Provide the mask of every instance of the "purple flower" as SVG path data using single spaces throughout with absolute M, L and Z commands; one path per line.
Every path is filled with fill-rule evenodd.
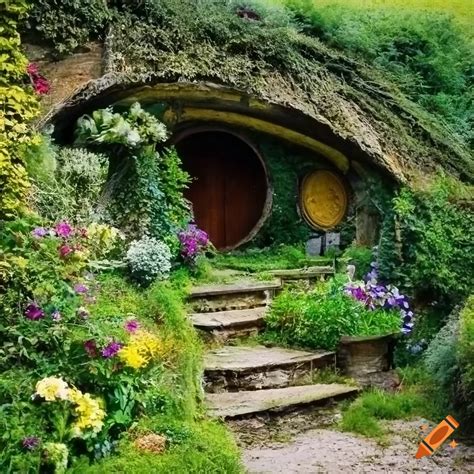
M 89 341 L 85 341 L 83 345 L 85 350 L 90 357 L 96 357 L 98 354 L 96 342 L 93 340 L 87 340 Z
M 43 227 L 37 227 L 32 231 L 32 235 L 36 238 L 42 238 L 49 234 L 49 230 Z
M 34 436 L 29 436 L 31 437 L 25 437 L 22 441 L 22 445 L 24 449 L 28 450 L 32 450 L 36 449 L 39 445 L 40 444 L 40 440 L 38 437 Z
M 181 245 L 181 255 L 183 259 L 192 263 L 196 260 L 197 256 L 209 245 L 209 238 L 206 232 L 200 229 L 194 224 L 189 224 L 186 230 L 184 230 L 178 233 L 178 238 Z
M 45 315 L 43 310 L 40 308 L 36 302 L 31 302 L 26 308 L 25 313 L 24 313 L 27 318 L 34 321 L 42 319 Z
M 88 292 L 88 287 L 83 284 L 76 284 L 74 287 L 74 291 L 78 294 L 83 294 Z
M 125 322 L 124 328 L 127 332 L 132 333 L 136 332 L 140 327 L 140 323 L 136 319 L 132 319 Z
M 119 352 L 122 347 L 122 344 L 116 341 L 111 341 L 102 351 L 102 356 L 105 358 L 112 358 Z
M 80 318 L 86 320 L 88 319 L 90 315 L 89 311 L 85 308 L 83 307 L 79 307 L 76 311 L 76 315 Z
M 56 234 L 61 237 L 66 238 L 68 238 L 73 233 L 73 229 L 67 221 L 61 221 L 56 225 L 55 230 Z
M 54 310 L 51 315 L 52 319 L 57 322 L 61 320 L 62 318 L 62 316 L 59 310 Z

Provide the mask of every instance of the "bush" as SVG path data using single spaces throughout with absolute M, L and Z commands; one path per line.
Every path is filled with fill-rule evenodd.
M 71 0 L 38 0 L 33 3 L 27 28 L 40 32 L 43 37 L 47 39 L 58 55 L 62 55 L 73 52 L 77 47 L 82 46 L 92 37 L 96 37 L 104 31 L 106 22 L 111 17 L 106 4 L 103 0 L 82 0 L 78 2 Z
M 379 310 L 372 311 L 367 309 L 359 302 L 344 294 L 344 281 L 338 277 L 326 283 L 322 284 L 315 290 L 308 293 L 296 290 L 285 290 L 273 300 L 269 313 L 266 318 L 267 330 L 265 337 L 270 340 L 275 340 L 286 344 L 312 348 L 334 350 L 342 335 L 357 336 L 385 334 L 400 331 L 402 323 L 399 312 Z
M 108 160 L 104 155 L 93 153 L 81 148 L 59 148 L 52 143 L 49 136 L 44 135 L 39 142 L 24 148 L 22 152 L 25 159 L 27 170 L 33 185 L 33 189 L 30 193 L 30 206 L 46 220 L 52 222 L 65 219 L 76 224 L 86 225 L 101 218 L 99 205 L 101 194 L 105 184 L 108 170 Z
M 467 203 L 472 189 L 441 175 L 435 184 L 425 191 L 413 191 L 404 187 L 394 200 L 395 211 L 400 224 L 402 246 L 403 268 L 399 269 L 399 277 L 406 287 L 413 287 L 422 299 L 444 303 L 449 308 L 459 301 L 465 299 L 470 293 L 474 279 L 474 254 L 471 235 L 474 224 L 474 214 Z
M 465 421 L 466 430 L 470 431 L 474 431 L 474 296 L 471 296 L 460 313 L 459 326 L 458 358 L 460 370 L 460 388 L 458 398 L 458 406 L 462 417 Z
M 427 370 L 431 375 L 433 379 L 447 399 L 452 399 L 458 375 L 457 352 L 457 348 L 459 333 L 459 311 L 454 311 L 451 315 L 446 324 L 438 333 L 430 343 L 425 353 L 424 358 L 425 365 Z
M 131 243 L 126 255 L 126 262 L 128 263 L 132 277 L 142 284 L 148 285 L 153 281 L 168 278 L 171 267 L 171 253 L 169 248 L 166 244 L 148 236 L 145 236 L 141 239 Z

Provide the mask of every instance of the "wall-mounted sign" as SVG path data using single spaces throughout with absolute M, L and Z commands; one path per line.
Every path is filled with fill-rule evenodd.
M 329 229 L 334 227 L 341 222 L 346 213 L 348 205 L 348 194 L 343 179 L 333 172 L 325 170 L 316 170 L 306 175 L 302 183 L 300 193 L 300 205 L 302 213 L 308 224 L 317 229 Z

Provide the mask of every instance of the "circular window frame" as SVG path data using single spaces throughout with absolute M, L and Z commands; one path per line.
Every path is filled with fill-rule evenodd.
M 350 195 L 348 185 L 346 180 L 344 177 L 330 169 L 313 169 L 305 174 L 300 183 L 299 190 L 298 204 L 299 206 L 300 214 L 308 225 L 314 230 L 319 231 L 328 231 L 337 227 L 344 219 L 346 217 L 349 210 L 349 201 Z M 324 174 L 328 175 L 338 183 L 344 199 L 344 211 L 332 222 L 328 224 L 318 222 L 308 211 L 304 199 L 304 189 L 307 182 L 317 174 Z

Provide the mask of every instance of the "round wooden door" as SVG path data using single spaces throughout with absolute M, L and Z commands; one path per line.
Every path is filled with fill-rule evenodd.
M 218 131 L 196 133 L 180 140 L 175 146 L 183 162 L 183 166 L 193 179 L 185 196 L 191 201 L 196 222 L 198 226 L 207 232 L 216 248 L 221 250 L 234 248 L 250 234 L 261 218 L 265 204 L 267 189 L 267 182 L 264 168 L 259 158 L 250 146 L 232 134 Z

